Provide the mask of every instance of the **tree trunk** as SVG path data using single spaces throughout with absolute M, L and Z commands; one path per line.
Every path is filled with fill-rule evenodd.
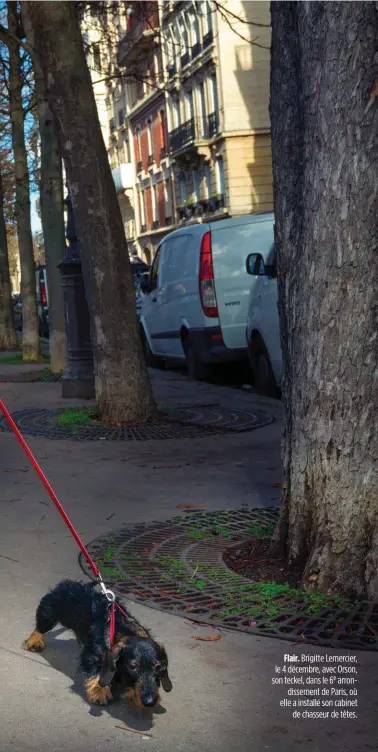
M 63 294 L 61 277 L 58 265 L 66 253 L 64 218 L 62 166 L 55 121 L 48 102 L 43 73 L 38 57 L 34 56 L 33 63 L 35 90 L 38 112 L 39 129 L 41 142 L 41 171 L 40 186 L 41 214 L 45 252 L 49 301 L 49 334 L 50 368 L 53 373 L 59 373 L 67 366 L 67 345 Z M 30 45 L 34 47 L 33 33 L 28 11 L 28 3 L 24 3 L 22 10 L 23 25 Z
M 16 191 L 16 199 L 15 212 L 20 255 L 21 275 L 21 284 L 23 319 L 23 360 L 38 361 L 41 355 L 40 350 L 36 293 L 35 267 L 31 227 L 29 179 L 24 129 L 24 114 L 22 102 L 22 88 L 20 50 L 18 45 L 13 39 L 9 38 L 8 46 L 9 52 L 9 78 L 10 114 L 12 125 L 12 143 L 15 165 Z M 7 2 L 8 14 L 8 27 L 11 33 L 17 36 L 19 31 L 17 2 Z
M 279 535 L 290 562 L 302 564 L 304 586 L 326 592 L 378 596 L 378 437 L 376 417 L 378 336 L 377 315 L 378 263 L 378 216 L 376 203 L 378 187 L 377 86 L 378 13 L 374 3 L 297 2 L 271 3 L 272 27 L 271 110 L 274 173 L 275 231 L 279 269 L 279 306 L 284 369 L 283 384 L 284 425 L 283 446 L 284 483 Z
M 91 319 L 91 334 L 94 358 L 96 394 L 102 417 L 108 421 L 123 422 L 148 419 L 155 414 L 156 408 L 144 360 L 136 313 L 135 293 L 120 210 L 99 122 L 92 86 L 83 48 L 80 30 L 74 2 L 27 2 L 34 33 L 35 45 L 47 80 L 50 106 L 58 122 L 78 234 L 82 245 L 83 272 Z
M 17 348 L 17 340 L 14 323 L 13 309 L 11 293 L 11 286 L 9 268 L 6 227 L 3 206 L 3 197 L 1 173 L 0 174 L 0 350 L 11 350 Z

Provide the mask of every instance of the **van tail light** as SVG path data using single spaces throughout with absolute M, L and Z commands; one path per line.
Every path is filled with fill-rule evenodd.
M 202 309 L 205 315 L 212 318 L 218 317 L 218 310 L 214 282 L 211 242 L 211 234 L 209 230 L 203 237 L 200 252 L 199 288 Z
M 46 286 L 44 281 L 41 281 L 40 284 L 40 294 L 41 302 L 42 306 L 47 306 L 47 301 Z

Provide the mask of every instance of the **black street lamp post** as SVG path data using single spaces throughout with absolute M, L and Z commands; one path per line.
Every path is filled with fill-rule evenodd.
M 64 301 L 67 342 L 67 365 L 62 378 L 62 398 L 91 399 L 95 397 L 93 353 L 91 344 L 89 312 L 85 292 L 80 253 L 80 243 L 77 237 L 74 216 L 71 199 L 68 195 L 65 201 L 67 209 L 67 217 L 66 236 L 69 243 L 65 257 L 59 264 L 61 275 Z

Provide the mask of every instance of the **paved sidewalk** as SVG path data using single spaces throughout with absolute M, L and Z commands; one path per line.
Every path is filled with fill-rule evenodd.
M 152 748 L 160 752 L 210 752 L 284 750 L 359 752 L 376 748 L 377 721 L 376 706 L 378 657 L 369 653 L 360 653 L 359 710 L 358 721 L 293 721 L 288 710 L 279 705 L 285 695 L 281 687 L 271 685 L 275 664 L 282 664 L 284 652 L 302 652 L 285 642 L 224 631 L 218 642 L 193 642 L 192 635 L 209 634 L 211 629 L 132 603 L 131 610 L 167 646 L 171 663 L 172 693 L 163 697 L 163 709 L 153 714 L 132 712 L 126 705 L 116 704 L 106 709 L 89 708 L 85 700 L 80 677 L 75 677 L 77 649 L 73 636 L 59 630 L 48 639 L 49 649 L 41 656 L 26 655 L 19 646 L 32 627 L 35 608 L 41 595 L 61 578 L 83 576 L 77 562 L 77 549 L 13 436 L 0 431 L 0 583 L 2 599 L 0 614 L 2 666 L 1 703 L 3 710 L 0 739 L 2 751 L 76 752 Z M 280 404 L 237 390 L 190 382 L 179 373 L 151 371 L 156 398 L 168 405 L 216 403 L 240 409 L 257 406 L 275 416 L 275 423 L 248 433 L 193 439 L 140 442 L 75 442 L 30 438 L 31 447 L 85 542 L 128 523 L 167 519 L 180 513 L 177 504 L 202 502 L 207 510 L 279 504 L 279 491 L 269 485 L 280 480 Z M 0 384 L 0 393 L 11 412 L 28 407 L 58 407 L 67 404 L 60 398 L 60 384 L 7 384 Z M 152 735 L 145 737 L 115 727 L 123 724 Z M 306 645 L 306 653 L 326 653 Z M 0 371 L 16 370 L 20 367 L 2 365 Z

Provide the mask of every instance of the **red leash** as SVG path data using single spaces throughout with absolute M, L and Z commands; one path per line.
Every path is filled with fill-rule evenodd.
M 115 601 L 114 593 L 106 588 L 103 582 L 100 571 L 94 562 L 62 506 L 50 483 L 47 479 L 37 461 L 23 437 L 16 424 L 1 398 L 0 399 L 0 408 L 4 416 L 28 458 L 33 466 L 50 497 L 54 505 L 60 514 L 78 545 L 81 551 L 91 568 L 93 573 L 98 578 L 103 594 L 108 598 L 110 609 L 110 621 L 109 630 L 110 644 L 112 645 L 114 641 L 115 627 L 115 606 L 127 619 L 127 614 L 123 610 Z

